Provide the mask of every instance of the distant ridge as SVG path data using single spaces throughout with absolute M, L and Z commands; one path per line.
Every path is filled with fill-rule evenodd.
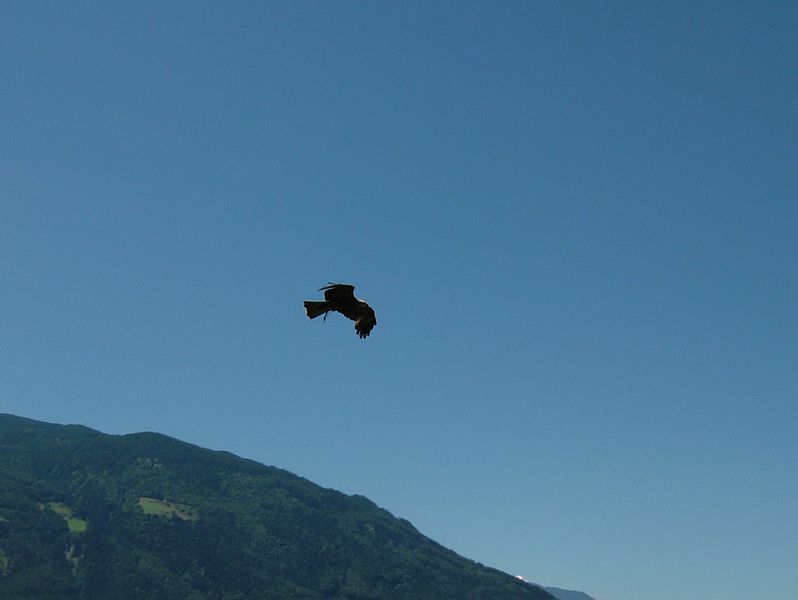
M 596 600 L 583 592 L 563 589 L 555 587 L 545 586 L 544 589 L 551 594 L 558 600 Z
M 552 595 L 502 572 L 461 557 L 419 533 L 408 521 L 394 517 L 364 497 L 322 488 L 294 474 L 226 453 L 208 450 L 156 433 L 108 435 L 80 425 L 55 425 L 0 413 L 0 597 L 4 600 L 76 600 L 119 598 L 130 600 L 260 600 L 264 599 L 399 600 L 552 600 Z

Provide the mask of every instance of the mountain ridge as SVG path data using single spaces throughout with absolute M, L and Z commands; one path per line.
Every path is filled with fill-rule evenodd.
M 81 425 L 58 425 L 0 413 L 0 562 L 0 598 L 73 599 L 113 597 L 154 600 L 247 599 L 251 598 L 364 599 L 471 598 L 550 600 L 554 597 L 540 588 L 527 586 L 509 575 L 460 556 L 418 532 L 412 524 L 393 515 L 362 496 L 326 489 L 292 473 L 223 451 L 205 449 L 156 432 L 109 435 Z
M 548 586 L 541 586 L 545 590 L 554 596 L 558 600 L 595 600 L 594 598 L 583 592 L 579 591 L 563 589 L 558 587 Z

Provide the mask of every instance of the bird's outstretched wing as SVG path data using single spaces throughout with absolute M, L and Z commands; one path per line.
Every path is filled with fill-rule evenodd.
M 329 285 L 321 287 L 318 291 L 324 291 L 325 300 L 329 302 L 342 303 L 354 303 L 356 300 L 354 294 L 354 285 L 335 283 L 329 282 Z
M 360 338 L 367 338 L 376 324 L 376 318 L 374 310 L 371 307 L 364 303 L 360 308 L 359 315 L 355 323 L 355 329 Z

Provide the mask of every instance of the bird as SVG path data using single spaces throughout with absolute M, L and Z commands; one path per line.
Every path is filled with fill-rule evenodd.
M 354 293 L 355 285 L 345 284 L 328 282 L 329 284 L 320 288 L 319 291 L 324 291 L 325 301 L 304 301 L 304 307 L 308 318 L 313 319 L 323 314 L 325 322 L 329 311 L 335 311 L 354 321 L 357 335 L 362 339 L 367 338 L 377 322 L 374 310 L 364 301 L 355 297 Z

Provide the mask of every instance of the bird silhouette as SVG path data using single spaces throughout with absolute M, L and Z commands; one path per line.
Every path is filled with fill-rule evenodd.
M 357 335 L 363 339 L 369 336 L 377 321 L 374 310 L 364 301 L 354 297 L 354 285 L 328 282 L 330 284 L 318 289 L 324 292 L 325 301 L 304 301 L 304 305 L 307 316 L 312 319 L 324 314 L 324 320 L 326 320 L 327 314 L 331 311 L 337 312 L 354 321 Z

